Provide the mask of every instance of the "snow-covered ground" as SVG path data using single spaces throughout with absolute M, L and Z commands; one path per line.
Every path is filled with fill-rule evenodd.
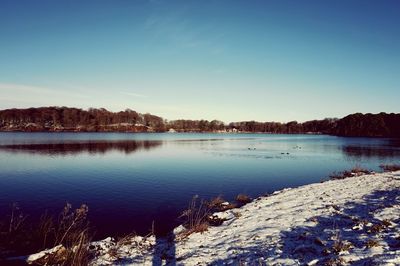
M 372 174 L 308 185 L 292 189 L 285 189 L 266 197 L 261 197 L 243 207 L 218 214 L 228 218 L 220 227 L 210 227 L 205 233 L 195 233 L 183 239 L 179 239 L 178 231 L 168 239 L 162 239 L 135 237 L 118 245 L 110 238 L 93 243 L 92 248 L 97 254 L 91 265 L 94 265 L 256 265 L 400 265 L 400 170 L 399 172 Z

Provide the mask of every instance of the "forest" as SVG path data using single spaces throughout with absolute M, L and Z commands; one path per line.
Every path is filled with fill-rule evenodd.
M 0 130 L 17 131 L 86 131 L 90 132 L 105 131 L 145 132 L 150 131 L 162 132 L 165 131 L 165 121 L 160 117 L 149 114 L 140 114 L 135 111 L 128 109 L 118 112 L 111 112 L 103 108 L 98 109 L 92 108 L 85 110 L 76 108 L 60 107 L 43 107 L 39 108 L 17 109 L 9 109 L 0 111 Z
M 227 124 L 218 120 L 186 120 L 182 119 L 169 121 L 161 117 L 147 113 L 142 114 L 130 109 L 118 112 L 112 112 L 102 108 L 98 109 L 92 108 L 85 110 L 76 108 L 60 107 L 43 107 L 39 108 L 17 109 L 0 110 L 0 131 L 13 131 L 36 132 L 46 131 L 53 132 L 63 131 L 82 132 L 164 132 L 168 131 L 177 132 L 230 132 L 253 133 L 290 134 L 306 133 L 311 134 L 327 134 L 341 136 L 390 137 L 400 137 L 400 114 L 389 113 L 367 114 L 355 113 L 340 119 L 334 118 L 328 118 L 321 120 L 312 120 L 301 123 L 293 121 L 287 123 L 247 121 L 233 122 Z

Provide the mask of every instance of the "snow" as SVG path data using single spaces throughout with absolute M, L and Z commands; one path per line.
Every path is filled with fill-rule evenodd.
M 186 239 L 172 234 L 166 239 L 151 237 L 146 238 L 134 237 L 128 243 L 118 244 L 111 238 L 93 243 L 92 247 L 96 252 L 96 257 L 90 265 L 244 265 L 324 265 L 330 263 L 329 265 L 400 265 L 400 171 L 357 176 L 341 180 L 333 180 L 279 191 L 271 195 L 259 198 L 241 208 L 213 214 L 217 217 L 224 218 L 222 225 L 209 228 L 207 232 L 190 234 Z M 175 230 L 176 235 L 183 230 L 181 226 Z
M 117 263 L 125 265 L 136 265 L 144 263 L 146 259 L 151 263 L 152 261 L 153 249 L 155 246 L 156 241 L 154 236 L 149 237 L 135 236 L 118 243 L 117 241 L 110 237 L 100 241 L 92 242 L 89 248 L 95 254 L 96 258 L 92 263 L 92 265 L 113 265 Z
M 30 264 L 50 254 L 54 254 L 64 248 L 63 247 L 62 245 L 58 245 L 54 247 L 53 248 L 44 250 L 40 252 L 30 255 L 26 258 L 27 263 Z
M 235 218 L 235 215 L 233 211 L 231 210 L 226 210 L 228 211 L 221 212 L 217 212 L 212 215 L 212 218 L 216 218 L 222 220 L 227 221 L 231 220 Z

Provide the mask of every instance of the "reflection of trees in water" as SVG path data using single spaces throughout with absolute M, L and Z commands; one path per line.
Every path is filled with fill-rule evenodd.
M 79 142 L 48 143 L 38 144 L 24 144 L 2 145 L 0 146 L 0 150 L 4 150 L 12 152 L 18 152 L 31 153 L 45 155 L 60 155 L 77 154 L 85 152 L 92 154 L 96 154 L 98 153 L 103 154 L 107 152 L 114 151 L 119 151 L 128 154 L 141 150 L 148 150 L 162 145 L 162 141 L 141 141 L 126 140 L 122 141 L 101 141 Z
M 346 156 L 353 158 L 368 158 L 375 157 L 380 159 L 400 157 L 400 148 L 398 147 L 380 146 L 344 146 L 343 145 L 342 150 Z

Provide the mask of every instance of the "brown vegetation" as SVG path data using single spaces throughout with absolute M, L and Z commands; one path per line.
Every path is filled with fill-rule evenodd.
M 196 232 L 203 232 L 207 230 L 209 225 L 207 219 L 210 214 L 210 209 L 207 204 L 204 200 L 199 200 L 198 195 L 194 196 L 189 204 L 188 209 L 185 210 L 180 217 L 184 217 L 185 219 L 184 225 L 186 229 L 186 231 L 182 233 L 183 238 L 184 237 Z
M 43 258 L 35 262 L 35 264 L 44 265 L 86 265 L 90 259 L 88 248 L 91 238 L 89 232 L 89 224 L 87 221 L 88 206 L 84 204 L 80 206 L 81 207 L 73 211 L 71 204 L 66 204 L 58 219 L 57 223 L 53 222 L 53 217 L 46 215 L 42 217 L 39 227 L 39 232 L 43 239 L 44 247 L 46 247 L 46 242 L 48 241 L 50 247 L 55 246 L 62 246 L 58 251 Z
M 334 253 L 335 254 L 339 254 L 344 251 L 348 251 L 352 248 L 352 244 L 348 242 L 343 241 L 339 239 L 340 240 L 335 241 L 332 246 L 332 250 Z
M 246 204 L 250 203 L 252 200 L 248 195 L 244 194 L 238 194 L 236 198 L 236 201 L 243 205 Z
M 113 246 L 108 250 L 108 254 L 110 257 L 117 258 L 119 254 L 120 249 L 125 245 L 131 245 L 132 243 L 132 238 L 133 240 L 136 236 L 136 234 L 134 233 L 130 233 L 132 234 L 129 234 L 119 238 L 116 243 L 117 244 Z
M 212 215 L 214 213 L 228 210 L 233 209 L 239 206 L 236 204 L 227 202 L 220 196 L 214 198 L 209 201 L 202 200 L 197 197 L 199 196 L 194 196 L 189 204 L 188 209 L 184 210 L 180 218 L 184 218 L 183 226 L 187 229 L 181 233 L 180 237 L 183 238 L 193 233 L 198 232 L 203 232 L 207 230 L 209 226 L 218 226 L 222 224 L 225 220 Z M 241 214 L 233 214 L 238 216 Z
M 380 167 L 384 172 L 386 172 L 399 171 L 400 169 L 400 164 L 381 164 Z
M 374 224 L 369 228 L 367 232 L 371 234 L 377 234 L 388 229 L 392 224 L 390 221 L 385 219 L 381 222 Z
M 217 196 L 219 197 L 212 198 L 207 204 L 209 208 L 213 209 L 217 209 L 221 208 L 221 207 L 226 201 L 221 197 L 223 196 Z
M 365 243 L 365 247 L 367 248 L 371 248 L 374 247 L 379 246 L 379 242 L 377 240 L 370 239 Z
M 335 172 L 330 175 L 330 178 L 335 180 L 336 179 L 344 179 L 350 177 L 358 176 L 366 174 L 370 174 L 372 173 L 371 171 L 366 169 L 359 166 L 356 166 L 350 170 L 346 170 L 341 172 Z
M 88 245 L 90 241 L 89 225 L 87 219 L 88 207 L 84 204 L 74 211 L 70 204 L 66 204 L 57 221 L 51 216 L 46 213 L 42 215 L 38 225 L 30 225 L 25 222 L 26 218 L 15 203 L 13 204 L 7 230 L 0 228 L 0 258 L 0 263 L 3 256 L 6 257 L 37 252 L 47 248 L 55 248 L 54 252 L 46 254 L 33 263 L 37 265 L 87 265 L 89 258 Z

